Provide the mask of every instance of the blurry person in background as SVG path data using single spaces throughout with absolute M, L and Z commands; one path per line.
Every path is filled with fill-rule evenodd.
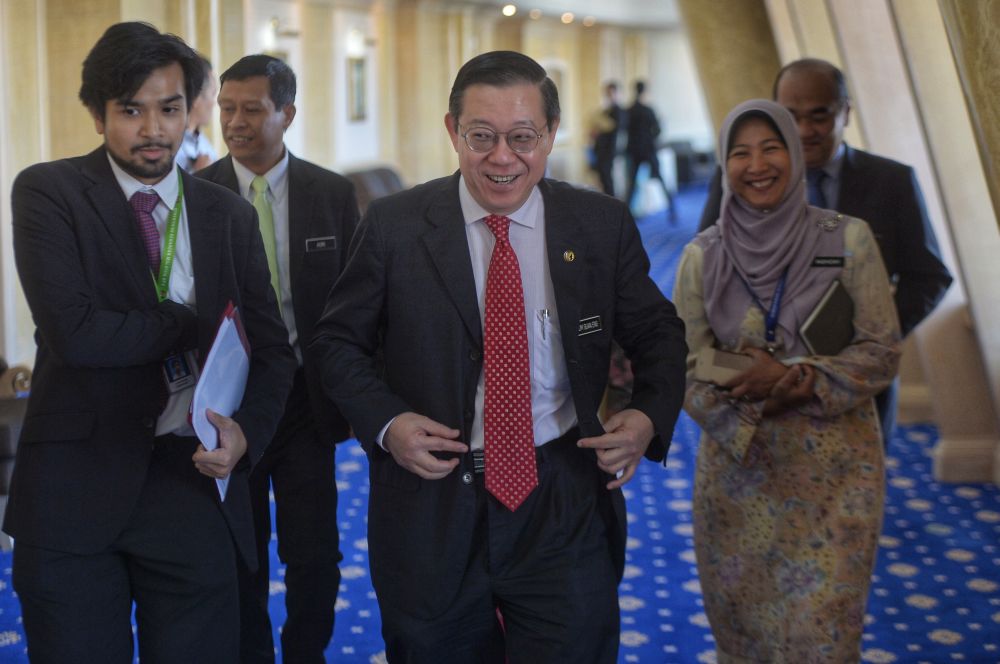
M 217 155 L 211 143 L 201 130 L 211 123 L 218 88 L 210 61 L 199 55 L 204 74 L 204 81 L 198 96 L 194 99 L 188 117 L 187 127 L 180 147 L 177 153 L 176 162 L 187 171 L 193 173 L 206 167 L 217 159 Z

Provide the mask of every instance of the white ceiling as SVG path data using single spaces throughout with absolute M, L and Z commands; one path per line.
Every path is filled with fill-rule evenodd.
M 550 16 L 559 16 L 565 12 L 573 12 L 576 22 L 590 16 L 603 23 L 660 28 L 674 27 L 680 23 L 676 0 L 464 0 L 464 2 L 481 5 L 501 7 L 507 4 L 515 4 L 518 15 L 527 15 L 530 10 L 537 9 Z

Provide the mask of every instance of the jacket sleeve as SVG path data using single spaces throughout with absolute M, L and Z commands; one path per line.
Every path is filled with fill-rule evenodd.
M 683 401 L 684 389 L 684 365 L 687 352 L 684 323 L 677 315 L 674 305 L 666 299 L 649 276 L 650 264 L 634 221 L 626 209 L 621 231 L 616 279 L 617 313 L 614 335 L 631 362 L 634 376 L 632 398 L 627 407 L 641 410 L 654 424 L 655 436 L 646 454 L 649 459 L 662 460 L 666 454 Z
M 323 389 L 327 396 L 336 403 L 351 424 L 359 441 L 367 452 L 371 453 L 378 433 L 392 418 L 410 409 L 404 401 L 392 392 L 377 371 L 377 357 L 383 323 L 387 284 L 384 243 L 381 238 L 377 207 L 370 205 L 354 236 L 347 265 L 331 291 L 324 313 L 317 323 L 310 349 L 318 361 Z
M 922 193 L 912 168 L 907 169 L 894 189 L 899 205 L 898 214 L 903 223 L 897 236 L 899 241 L 896 259 L 898 270 L 898 280 L 894 297 L 898 311 L 902 333 L 906 335 L 930 313 L 942 298 L 952 281 L 952 276 L 942 260 L 937 240 L 929 219 Z
M 62 362 L 72 367 L 101 368 L 129 367 L 161 361 L 170 350 L 179 347 L 194 347 L 197 337 L 197 318 L 189 308 L 171 301 L 156 302 L 154 289 L 150 288 L 148 306 L 122 310 L 108 307 L 87 276 L 83 262 L 102 258 L 82 255 L 79 236 L 102 231 L 82 222 L 77 210 L 85 203 L 66 199 L 65 190 L 53 184 L 57 174 L 46 172 L 52 165 L 39 165 L 22 172 L 13 184 L 12 197 L 14 254 L 23 290 L 39 335 Z

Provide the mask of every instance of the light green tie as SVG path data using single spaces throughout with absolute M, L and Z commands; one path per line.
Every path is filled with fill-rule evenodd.
M 260 230 L 262 237 L 270 273 L 272 287 L 275 291 L 280 309 L 281 297 L 280 281 L 277 260 L 277 252 L 273 216 L 271 206 L 266 196 L 269 185 L 265 177 L 257 175 L 252 181 L 251 187 L 255 193 L 253 204 L 258 213 Z

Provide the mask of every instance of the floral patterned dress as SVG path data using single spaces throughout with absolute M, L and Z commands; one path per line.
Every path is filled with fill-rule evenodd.
M 839 216 L 844 234 L 845 262 L 840 278 L 854 300 L 854 341 L 836 356 L 811 356 L 795 359 L 816 368 L 815 397 L 806 405 L 776 416 L 762 417 L 763 404 L 731 400 L 723 389 L 692 379 L 695 355 L 706 345 L 720 346 L 707 322 L 702 292 L 703 250 L 698 239 L 686 246 L 679 268 L 673 299 L 687 326 L 688 380 L 685 409 L 703 430 L 698 452 L 694 496 L 694 525 L 696 556 L 705 607 L 717 644 L 719 662 L 842 663 L 859 660 L 864 613 L 881 524 L 884 493 L 883 448 L 872 397 L 888 386 L 898 369 L 899 326 L 881 257 L 867 223 Z M 741 325 L 744 344 L 763 348 L 764 319 L 758 307 L 751 307 Z

